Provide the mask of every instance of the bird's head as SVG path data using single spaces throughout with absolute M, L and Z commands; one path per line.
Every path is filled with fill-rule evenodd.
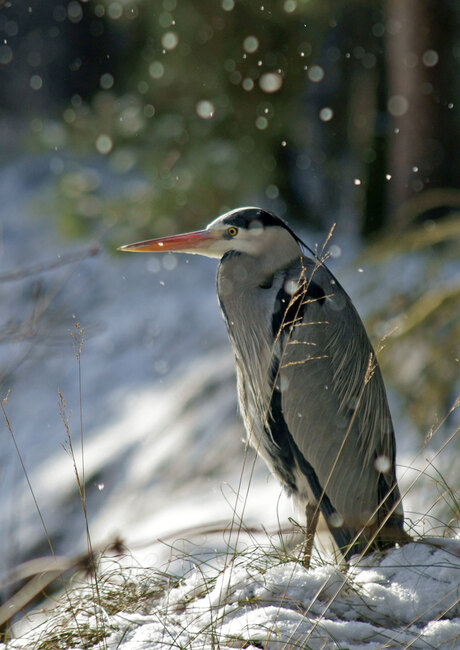
M 138 242 L 120 247 L 120 251 L 141 252 L 178 252 L 192 254 L 198 254 L 209 257 L 222 258 L 226 253 L 233 252 L 244 253 L 254 257 L 269 257 L 278 256 L 282 258 L 293 259 L 300 254 L 299 239 L 283 220 L 269 212 L 255 207 L 245 207 L 233 210 L 220 216 L 212 222 L 203 230 L 161 238 Z

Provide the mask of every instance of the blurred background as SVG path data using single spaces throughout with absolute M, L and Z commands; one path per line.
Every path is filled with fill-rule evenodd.
M 59 213 L 62 230 L 75 234 L 120 224 L 148 232 L 168 231 L 198 222 L 256 197 L 282 215 L 329 228 L 331 219 L 366 236 L 445 215 L 456 201 L 453 191 L 405 205 L 428 190 L 457 188 L 460 170 L 458 109 L 460 44 L 458 6 L 454 0 L 389 1 L 291 0 L 264 3 L 223 0 L 136 2 L 51 2 L 2 2 L 0 78 L 3 118 L 15 119 L 19 133 L 5 125 L 2 131 L 2 152 L 15 145 L 31 150 L 57 152 L 53 168 L 61 201 Z M 105 158 L 112 173 L 124 176 L 134 169 L 142 170 L 148 187 L 123 197 L 123 204 L 110 205 L 101 198 L 99 184 L 87 174 L 75 180 L 58 162 L 63 150 Z
M 460 334 L 460 8 L 457 0 L 165 0 L 37 1 L 0 1 L 0 297 L 0 390 L 9 423 L 2 419 L 0 445 L 2 571 L 25 558 L 50 551 L 21 463 L 25 465 L 55 548 L 64 553 L 82 546 L 85 536 L 64 423 L 68 414 L 73 441 L 81 439 L 78 363 L 72 344 L 81 342 L 82 422 L 87 441 L 86 481 L 89 514 L 96 539 L 105 540 L 116 532 L 139 540 L 222 516 L 222 499 L 229 504 L 241 469 L 243 431 L 236 415 L 231 356 L 215 299 L 212 261 L 118 255 L 115 247 L 131 241 L 201 227 L 226 210 L 246 204 L 258 204 L 289 220 L 311 246 L 321 245 L 333 224 L 337 224 L 330 245 L 331 264 L 364 318 L 383 367 L 398 433 L 398 456 L 410 528 L 448 534 L 458 526 L 458 415 Z M 278 503 L 279 488 L 258 465 L 251 516 L 260 512 L 260 499 Z M 59 414 L 58 388 L 66 401 L 64 418 Z M 203 492 L 215 499 L 203 504 Z

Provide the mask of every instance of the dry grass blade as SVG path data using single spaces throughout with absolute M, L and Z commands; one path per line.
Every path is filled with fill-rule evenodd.
M 0 627 L 9 622 L 21 611 L 57 579 L 62 577 L 70 572 L 70 576 L 78 571 L 91 572 L 95 565 L 95 558 L 87 553 L 83 553 L 72 557 L 56 556 L 36 558 L 15 567 L 2 581 L 4 587 L 31 578 L 4 603 L 0 607 Z M 99 555 L 114 550 L 118 553 L 121 546 L 119 540 L 102 547 L 95 552 Z
M 99 246 L 95 245 L 86 250 L 59 256 L 57 260 L 33 265 L 29 267 L 19 269 L 15 271 L 11 271 L 6 273 L 0 274 L 0 282 L 8 282 L 20 280 L 32 276 L 40 274 L 44 272 L 56 269 L 66 265 L 76 263 L 94 256 L 100 252 Z
M 27 482 L 33 501 L 41 522 L 50 550 L 54 556 L 54 548 L 44 520 L 34 491 L 26 468 L 10 422 L 5 409 L 6 404 L 8 397 L 3 398 L 5 399 L 0 399 L 0 405 L 8 431 L 12 439 L 22 470 Z
M 426 293 L 417 300 L 409 307 L 405 310 L 404 318 L 397 317 L 394 322 L 393 330 L 391 336 L 393 340 L 399 339 L 406 336 L 430 318 L 437 315 L 440 308 L 450 304 L 455 305 L 456 301 L 460 298 L 460 287 L 456 286 L 452 286 L 443 289 L 437 288 Z M 390 321 L 390 327 L 393 322 Z

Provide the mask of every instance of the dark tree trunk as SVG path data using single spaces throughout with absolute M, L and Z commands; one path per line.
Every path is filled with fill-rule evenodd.
M 390 120 L 390 136 L 388 156 L 388 170 L 392 177 L 388 185 L 388 199 L 389 223 L 400 230 L 409 225 L 410 213 L 404 206 L 405 201 L 415 195 L 432 187 L 454 186 L 457 165 L 458 137 L 454 123 L 454 114 L 449 103 L 455 101 L 453 88 L 454 82 L 451 61 L 454 24 L 454 13 L 446 0 L 386 0 L 386 38 L 388 95 L 387 108 Z

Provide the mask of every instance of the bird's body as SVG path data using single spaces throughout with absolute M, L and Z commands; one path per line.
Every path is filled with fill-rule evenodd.
M 364 327 L 349 297 L 321 260 L 308 254 L 305 246 L 284 222 L 268 212 L 254 208 L 243 208 L 226 214 L 212 222 L 205 231 L 126 246 L 127 250 L 176 250 L 221 258 L 217 275 L 217 293 L 235 357 L 239 404 L 249 441 L 288 490 L 301 510 L 307 513 L 311 543 L 320 510 L 344 557 L 405 541 L 401 500 L 395 474 L 395 439 L 382 377 Z

